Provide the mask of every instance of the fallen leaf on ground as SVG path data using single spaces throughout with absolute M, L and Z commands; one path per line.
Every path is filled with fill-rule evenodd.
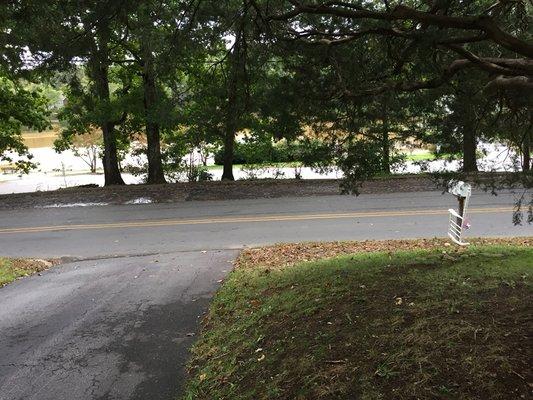
M 410 250 L 429 250 L 452 246 L 447 239 L 436 238 L 432 239 L 400 240 L 374 241 L 376 240 L 345 242 L 316 242 L 281 244 L 258 248 L 245 249 L 234 264 L 238 268 L 266 268 L 277 270 L 306 261 L 312 261 L 339 256 L 339 255 L 381 251 L 392 254 L 397 251 Z M 517 238 L 473 238 L 468 240 L 473 245 L 510 245 L 533 246 L 533 237 L 519 237 Z

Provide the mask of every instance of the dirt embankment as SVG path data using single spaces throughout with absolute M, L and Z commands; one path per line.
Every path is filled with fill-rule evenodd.
M 130 203 L 169 203 L 186 201 L 217 200 L 284 197 L 334 195 L 341 193 L 339 180 L 260 180 L 256 181 L 178 183 L 163 185 L 135 185 L 108 187 L 82 187 L 63 189 L 55 191 L 0 195 L 0 209 L 11 209 L 41 207 L 46 207 L 69 204 L 82 203 L 126 204 Z M 422 176 L 401 176 L 393 178 L 379 179 L 366 182 L 362 188 L 360 193 L 384 193 L 439 190 L 436 185 L 430 178 Z

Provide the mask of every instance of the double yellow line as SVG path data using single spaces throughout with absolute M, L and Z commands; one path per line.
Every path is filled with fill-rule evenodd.
M 276 215 L 221 217 L 194 219 L 168 219 L 110 223 L 61 225 L 26 227 L 0 228 L 0 234 L 42 233 L 40 232 L 63 231 L 86 230 L 145 228 L 156 227 L 188 225 L 217 224 L 244 223 L 280 222 L 289 221 L 306 221 L 330 219 L 365 218 L 410 217 L 438 215 L 448 215 L 448 210 L 437 209 L 439 210 L 419 210 L 360 212 L 336 213 L 308 214 Z M 468 213 L 494 213 L 511 212 L 512 208 L 504 207 L 506 208 L 484 208 L 470 209 Z

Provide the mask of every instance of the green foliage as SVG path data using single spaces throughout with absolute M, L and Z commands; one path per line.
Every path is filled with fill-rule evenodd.
M 138 105 L 139 101 L 134 94 L 127 94 L 124 90 L 125 83 L 123 82 L 120 69 L 113 71 L 111 85 L 113 89 L 109 101 L 100 101 L 95 92 L 94 84 L 86 74 L 86 69 L 81 68 L 73 72 L 68 78 L 68 83 L 64 90 L 65 104 L 58 113 L 58 118 L 62 124 L 59 138 L 54 143 L 55 150 L 59 152 L 72 148 L 73 144 L 78 141 L 77 136 L 89 136 L 101 131 L 101 124 L 107 120 L 113 121 L 119 125 L 115 137 L 116 143 L 120 158 L 128 151 L 132 137 L 140 131 L 139 123 L 133 116 L 133 111 Z
M 174 181 L 187 180 L 188 182 L 207 181 L 212 180 L 212 176 L 203 162 L 198 160 L 198 154 L 202 149 L 201 144 L 196 143 L 196 138 L 185 135 L 183 130 L 167 131 L 163 136 L 163 168 L 167 177 L 170 181 Z M 209 150 L 204 148 L 204 157 L 209 156 Z
M 367 180 L 371 178 L 382 171 L 383 161 L 382 147 L 377 143 L 372 141 L 358 139 L 360 140 L 349 141 L 342 149 L 338 149 L 337 154 L 337 160 L 336 164 L 343 173 L 344 177 L 341 187 L 344 193 L 348 193 L 359 194 L 358 188 Z
M 265 135 L 259 138 L 255 136 L 248 137 L 243 141 L 236 141 L 233 160 L 234 164 L 264 164 L 281 163 L 304 162 L 303 155 L 308 150 L 308 143 L 301 141 L 290 141 L 284 140 L 274 142 L 271 137 Z M 223 149 L 219 149 L 215 154 L 214 160 L 217 165 L 223 165 Z
M 162 166 L 166 179 L 170 182 L 186 181 L 190 182 L 209 181 L 213 179 L 212 175 L 205 164 L 205 158 L 209 156 L 211 151 L 210 147 L 204 144 L 197 144 L 194 137 L 186 136 L 186 130 L 164 130 L 162 137 Z M 132 148 L 132 155 L 136 162 L 125 166 L 125 171 L 131 173 L 136 176 L 142 176 L 145 181 L 148 173 L 148 164 L 146 160 L 146 147 L 143 145 L 138 145 Z
M 17 154 L 20 158 L 15 161 L 16 167 L 24 172 L 28 172 L 34 166 L 31 161 L 32 158 L 23 142 L 21 131 L 23 127 L 31 129 L 44 130 L 50 127 L 49 116 L 50 114 L 48 101 L 39 90 L 28 90 L 24 88 L 20 82 L 10 79 L 6 76 L 0 75 L 0 160 L 10 162 L 14 161 L 13 154 Z
M 300 159 L 304 164 L 320 172 L 327 172 L 337 167 L 344 175 L 341 187 L 344 193 L 359 194 L 359 189 L 365 181 L 383 172 L 383 149 L 380 143 L 363 137 L 356 137 L 348 136 L 347 138 L 324 141 L 315 140 L 306 142 L 299 154 Z M 393 168 L 400 165 L 404 162 L 405 156 L 401 154 L 392 154 L 388 160 L 389 165 Z
M 54 144 L 56 151 L 60 152 L 69 148 L 74 138 L 74 136 L 88 134 L 95 129 L 97 129 L 97 123 L 95 115 L 96 103 L 95 99 L 77 76 L 74 76 L 71 80 L 65 94 L 65 105 L 58 114 L 58 118 L 63 124 L 66 127 L 60 131 L 60 136 Z

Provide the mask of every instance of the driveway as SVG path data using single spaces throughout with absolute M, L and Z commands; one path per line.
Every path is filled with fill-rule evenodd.
M 132 257 L 67 263 L 37 276 L 20 280 L 0 290 L 0 400 L 144 399 L 172 399 L 180 389 L 184 381 L 184 365 L 200 319 L 220 281 L 231 268 L 231 261 L 238 253 L 231 251 L 181 252 L 156 256 Z

